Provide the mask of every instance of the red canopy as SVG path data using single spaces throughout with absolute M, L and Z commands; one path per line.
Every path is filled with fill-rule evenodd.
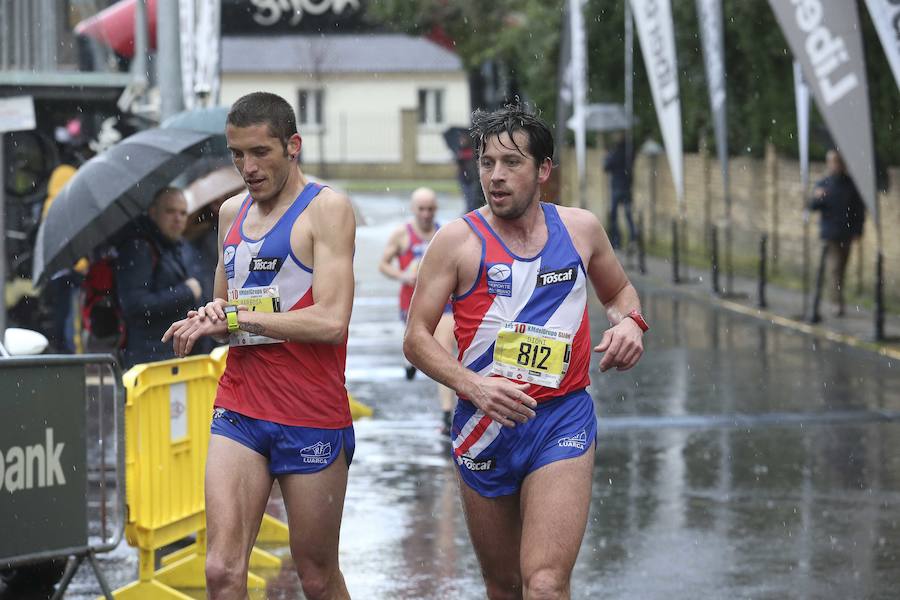
M 97 40 L 113 49 L 117 54 L 129 58 L 133 57 L 134 51 L 135 12 L 136 0 L 122 0 L 77 24 L 74 30 L 76 34 L 90 37 Z M 146 0 L 147 4 L 148 36 L 148 46 L 150 50 L 156 50 L 156 0 Z

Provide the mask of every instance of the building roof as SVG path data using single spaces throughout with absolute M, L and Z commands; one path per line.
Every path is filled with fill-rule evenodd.
M 456 54 L 425 38 L 398 34 L 344 34 L 337 35 L 225 36 L 222 41 L 222 72 L 227 73 L 296 73 L 300 72 L 343 73 L 444 72 L 462 71 L 462 62 Z

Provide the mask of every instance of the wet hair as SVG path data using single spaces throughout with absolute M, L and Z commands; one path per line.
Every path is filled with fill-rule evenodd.
M 266 92 L 253 92 L 242 97 L 233 103 L 227 116 L 226 123 L 238 127 L 246 127 L 263 124 L 267 125 L 271 136 L 280 139 L 285 150 L 290 139 L 293 135 L 298 133 L 295 114 L 293 109 L 287 101 L 278 95 Z
M 524 131 L 527 136 L 527 145 L 525 149 L 534 159 L 538 167 L 547 159 L 552 160 L 554 149 L 553 137 L 547 125 L 537 117 L 533 113 L 527 106 L 520 104 L 508 104 L 502 108 L 494 111 L 477 110 L 473 113 L 470 134 L 474 139 L 478 157 L 483 153 L 489 138 L 507 133 L 515 149 L 524 156 L 525 152 L 516 144 L 513 134 L 518 131 Z

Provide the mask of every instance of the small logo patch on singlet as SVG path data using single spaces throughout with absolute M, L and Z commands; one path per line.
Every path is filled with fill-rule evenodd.
M 510 297 L 512 294 L 512 265 L 508 263 L 487 263 L 487 279 L 488 293 L 500 296 Z
M 249 270 L 252 272 L 276 272 L 280 269 L 283 259 L 276 257 L 260 257 L 256 258 L 251 258 Z
M 561 269 L 539 273 L 537 276 L 537 287 L 541 287 L 554 284 L 568 282 L 574 280 L 576 276 L 576 271 L 575 267 L 570 267 Z

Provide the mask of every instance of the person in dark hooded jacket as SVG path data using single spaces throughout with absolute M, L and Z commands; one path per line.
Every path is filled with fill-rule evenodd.
M 138 218 L 133 235 L 117 246 L 116 275 L 117 292 L 126 328 L 126 339 L 122 354 L 123 367 L 128 368 L 136 364 L 173 358 L 171 347 L 161 342 L 162 335 L 173 321 L 179 319 L 189 310 L 197 306 L 202 298 L 201 284 L 193 274 L 195 270 L 190 260 L 190 254 L 182 237 L 187 221 L 187 203 L 180 189 L 167 187 L 157 193 L 146 217 Z
M 836 150 L 831 150 L 826 154 L 827 176 L 815 184 L 814 195 L 807 208 L 820 212 L 820 237 L 822 242 L 820 263 L 816 280 L 815 293 L 810 321 L 817 322 L 821 321 L 820 305 L 824 284 L 826 265 L 829 273 L 833 301 L 835 305 L 834 316 L 840 317 L 845 315 L 844 280 L 852 242 L 862 236 L 865 217 L 865 207 L 861 197 L 852 179 L 847 173 L 842 157 Z

